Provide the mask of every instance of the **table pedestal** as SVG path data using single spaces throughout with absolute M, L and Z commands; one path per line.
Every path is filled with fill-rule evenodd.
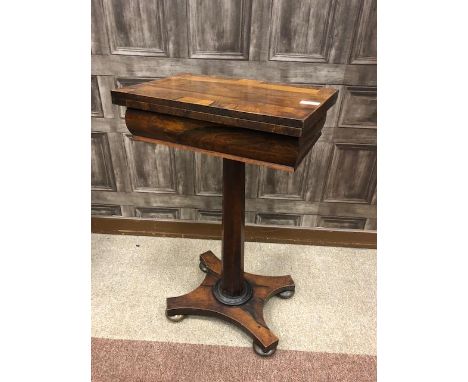
M 222 262 L 210 251 L 200 254 L 200 269 L 207 274 L 201 285 L 190 293 L 177 297 L 167 298 L 166 316 L 172 321 L 180 321 L 187 315 L 215 316 L 235 324 L 249 334 L 253 339 L 253 346 L 256 353 L 260 355 L 268 356 L 274 353 L 278 344 L 278 339 L 267 326 L 263 317 L 263 306 L 270 297 L 274 295 L 284 298 L 290 298 L 294 293 L 295 286 L 291 276 L 263 276 L 245 273 L 243 253 L 244 249 L 245 199 L 245 163 L 227 159 L 223 159 L 223 217 Z

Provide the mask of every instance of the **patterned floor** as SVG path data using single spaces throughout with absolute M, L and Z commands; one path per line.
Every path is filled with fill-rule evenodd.
M 255 243 L 245 243 L 245 268 L 247 272 L 270 275 L 291 274 L 296 284 L 296 293 L 291 300 L 271 299 L 265 309 L 265 321 L 280 339 L 278 350 L 272 358 L 260 358 L 253 353 L 250 338 L 234 326 L 213 318 L 191 316 L 179 323 L 169 322 L 164 316 L 165 298 L 187 293 L 199 285 L 205 275 L 198 268 L 198 254 L 210 250 L 220 256 L 220 242 L 204 240 L 103 235 L 94 234 L 92 238 L 92 372 L 93 382 L 116 381 L 355 381 L 376 381 L 376 250 Z

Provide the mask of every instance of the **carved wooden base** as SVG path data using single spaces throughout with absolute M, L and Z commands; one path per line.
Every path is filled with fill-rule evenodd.
M 213 294 L 213 287 L 221 276 L 221 261 L 209 250 L 200 256 L 200 267 L 207 275 L 200 286 L 188 294 L 167 299 L 166 315 L 174 321 L 178 321 L 185 315 L 215 316 L 237 325 L 254 339 L 254 350 L 261 355 L 270 355 L 274 353 L 278 344 L 278 339 L 267 326 L 263 317 L 263 306 L 271 296 L 281 294 L 280 297 L 287 298 L 292 297 L 295 287 L 291 276 L 263 276 L 244 273 L 244 277 L 251 285 L 253 289 L 253 295 L 245 304 L 237 306 L 229 306 L 218 301 Z

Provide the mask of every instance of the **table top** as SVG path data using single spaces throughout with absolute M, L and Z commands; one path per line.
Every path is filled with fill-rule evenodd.
M 187 74 L 181 74 L 139 84 L 118 89 L 112 91 L 112 99 L 113 103 L 135 109 L 150 111 L 232 126 L 297 137 L 301 137 L 305 131 L 312 127 L 322 119 L 328 109 L 335 103 L 337 96 L 337 90 L 326 87 L 305 87 L 265 82 L 249 79 L 243 79 Z

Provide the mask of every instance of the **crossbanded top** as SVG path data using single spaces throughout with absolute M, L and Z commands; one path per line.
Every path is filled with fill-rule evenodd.
M 337 90 L 326 87 L 305 87 L 246 79 L 186 74 L 181 74 L 138 84 L 118 89 L 112 91 L 112 99 L 113 103 L 131 108 L 185 117 L 227 125 L 298 137 L 303 136 L 303 130 L 310 128 L 325 115 L 326 111 L 335 103 L 337 96 Z

